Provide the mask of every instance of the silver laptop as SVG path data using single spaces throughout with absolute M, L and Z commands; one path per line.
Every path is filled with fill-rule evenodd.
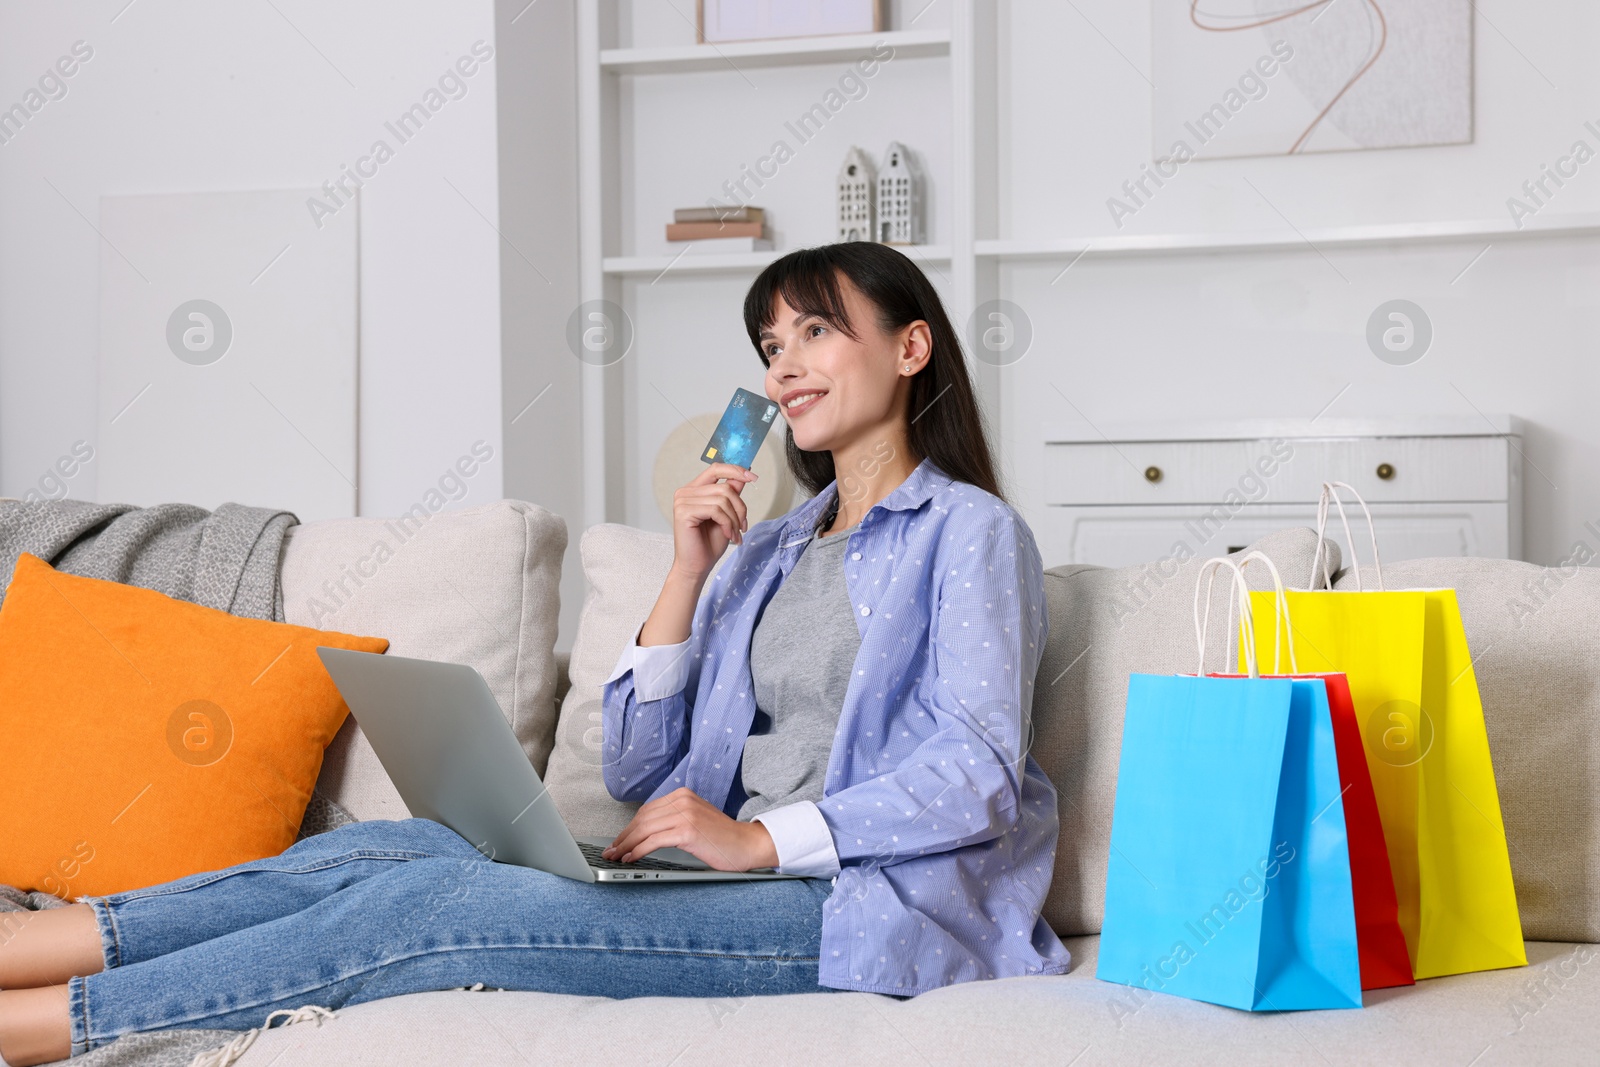
M 521 747 L 483 677 L 469 666 L 318 646 L 320 658 L 411 813 L 447 825 L 490 859 L 537 869 L 580 881 L 609 883 L 657 880 L 718 881 L 789 878 L 769 868 L 743 872 L 715 870 L 684 850 L 663 847 L 629 864 L 606 859 L 599 853 L 612 842 L 606 838 L 575 839 Z

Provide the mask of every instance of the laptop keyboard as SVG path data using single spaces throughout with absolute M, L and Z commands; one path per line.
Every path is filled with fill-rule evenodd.
M 702 869 L 669 861 L 654 859 L 647 856 L 632 862 L 613 861 L 602 856 L 602 847 L 584 842 L 577 843 L 587 863 L 596 868 L 602 869 L 623 870 L 644 868 L 680 871 Z

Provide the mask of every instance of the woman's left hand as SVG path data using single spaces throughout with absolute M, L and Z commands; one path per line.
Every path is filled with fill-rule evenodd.
M 743 871 L 776 866 L 779 861 L 774 843 L 764 825 L 756 821 L 742 822 L 731 818 L 685 786 L 641 805 L 631 821 L 603 853 L 607 859 L 632 862 L 659 848 L 676 847 L 688 852 L 714 869 L 728 871 Z

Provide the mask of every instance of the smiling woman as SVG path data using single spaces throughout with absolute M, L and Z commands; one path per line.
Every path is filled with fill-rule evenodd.
M 676 493 L 673 512 L 674 561 L 656 604 L 605 686 L 602 722 L 605 782 L 613 797 L 642 805 L 605 854 L 626 863 L 670 845 L 725 871 L 765 868 L 833 885 L 822 911 L 818 986 L 905 995 L 968 980 L 1065 971 L 1070 955 L 1039 914 L 1053 868 L 1058 821 L 1055 789 L 1025 748 L 1034 679 L 1047 631 L 1039 554 L 1026 524 L 1001 498 L 980 413 L 956 334 L 931 285 L 909 258 L 883 244 L 847 243 L 793 252 L 765 268 L 744 301 L 747 331 L 766 369 L 765 389 L 789 425 L 788 466 L 814 497 L 784 517 L 750 526 L 741 493 L 754 475 L 729 464 L 714 464 Z

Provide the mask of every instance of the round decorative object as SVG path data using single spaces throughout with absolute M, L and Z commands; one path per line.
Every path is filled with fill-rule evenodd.
M 661 513 L 670 523 L 675 492 L 701 473 L 707 465 L 698 458 L 721 418 L 719 412 L 694 416 L 674 429 L 666 438 L 657 454 L 653 477 L 654 496 Z M 794 505 L 795 484 L 783 458 L 784 426 L 778 425 L 769 433 L 750 468 L 759 477 L 743 489 L 741 496 L 746 505 L 750 525 L 786 514 Z
M 1153 484 L 1161 481 L 1163 477 L 1163 471 L 1157 466 L 1153 465 L 1146 468 L 1144 472 L 1144 476 L 1147 481 Z
M 1396 472 L 1394 467 L 1388 463 L 1382 463 L 1377 467 L 1376 472 L 1378 478 L 1385 481 L 1390 480 L 1394 477 Z

